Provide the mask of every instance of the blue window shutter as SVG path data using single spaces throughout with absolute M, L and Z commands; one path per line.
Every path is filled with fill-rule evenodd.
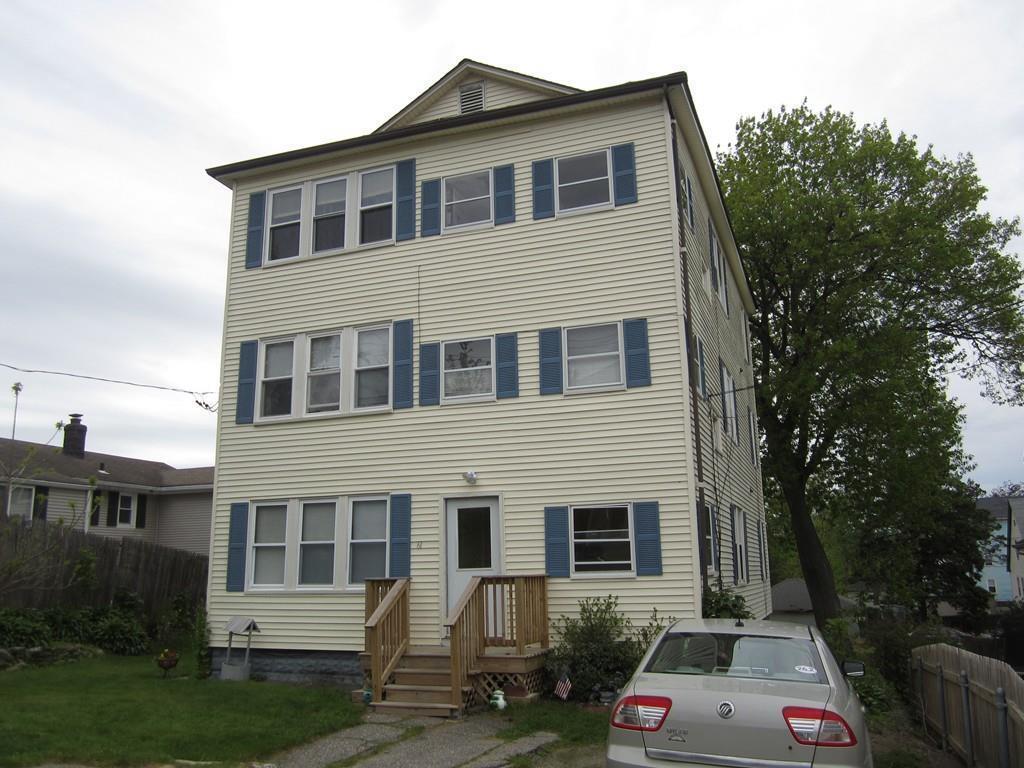
M 514 165 L 505 165 L 493 168 L 494 198 L 494 221 L 496 225 L 515 222 L 515 204 Z
M 258 341 L 242 341 L 240 346 L 236 404 L 236 424 L 252 424 L 254 419 L 255 395 L 257 371 Z
M 419 402 L 420 406 L 438 405 L 440 400 L 440 343 L 425 343 L 420 345 L 420 362 Z
M 719 533 L 718 530 L 718 509 L 714 506 L 709 506 L 711 519 L 712 553 L 712 560 L 715 571 L 719 571 L 721 566 L 720 559 Z
M 249 204 L 245 260 L 245 269 L 257 268 L 262 266 L 266 192 L 261 191 L 250 195 Z
M 389 533 L 390 541 L 389 545 L 390 550 L 389 577 L 394 578 L 409 578 L 411 571 L 411 494 L 392 494 L 389 503 L 390 529 Z
M 559 394 L 563 391 L 562 356 L 562 328 L 550 328 L 539 330 L 539 369 L 540 395 Z
M 409 319 L 393 322 L 394 367 L 393 376 L 393 409 L 413 408 L 413 320 Z
M 230 510 L 227 573 L 226 588 L 227 592 L 243 592 L 245 587 L 246 559 L 249 506 L 248 502 L 231 503 Z
M 546 574 L 550 577 L 566 577 L 570 576 L 569 531 L 569 510 L 567 506 L 551 507 L 544 508 L 545 534 L 545 556 Z
M 416 165 L 415 159 L 402 160 L 396 164 L 396 240 L 401 241 L 415 238 L 415 187 Z
M 631 143 L 613 146 L 611 150 L 613 171 L 614 201 L 616 206 L 638 202 L 637 192 L 634 145 Z
M 643 318 L 623 320 L 623 334 L 625 357 L 626 383 L 629 388 L 651 385 L 651 378 L 648 342 L 647 320 Z
M 738 561 L 737 535 L 736 514 L 736 509 L 735 505 L 730 505 L 730 534 L 732 545 L 732 580 L 734 585 L 738 583 L 740 570 L 739 572 L 740 565 Z
M 146 527 L 147 517 L 147 496 L 143 494 L 138 494 L 136 501 L 136 523 L 135 527 L 138 529 L 143 529 Z M 45 509 L 44 511 L 44 520 L 45 518 Z
M 533 161 L 532 166 L 533 198 L 533 219 L 539 219 L 550 218 L 554 216 L 554 198 L 553 159 Z
M 695 218 L 693 194 L 692 186 L 690 177 L 686 175 L 686 186 L 688 214 L 688 221 L 690 229 L 693 230 L 695 223 Z
M 516 333 L 498 334 L 495 339 L 496 381 L 496 394 L 498 399 L 519 397 L 518 372 L 518 349 Z
M 423 181 L 421 188 L 421 228 L 420 233 L 421 237 L 440 235 L 440 193 L 441 183 L 439 179 Z
M 662 576 L 662 561 L 660 535 L 659 504 L 655 501 L 641 501 L 633 503 L 634 529 L 636 544 L 636 575 L 641 576 Z

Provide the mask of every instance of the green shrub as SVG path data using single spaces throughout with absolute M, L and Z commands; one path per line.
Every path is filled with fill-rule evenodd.
M 752 619 L 753 615 L 746 606 L 745 600 L 741 595 L 734 593 L 729 588 L 716 589 L 708 587 L 703 590 L 703 618 L 721 618 Z
M 851 658 L 853 647 L 851 640 L 850 625 L 847 619 L 840 617 L 827 620 L 825 628 L 822 634 L 833 655 L 840 661 Z
M 890 711 L 897 702 L 897 694 L 891 683 L 886 680 L 876 668 L 868 665 L 864 676 L 859 678 L 849 678 L 851 684 L 870 715 L 882 714 Z
M 145 653 L 149 645 L 149 638 L 137 618 L 114 608 L 98 616 L 90 631 L 89 642 L 108 652 L 120 655 L 133 656 Z
M 84 643 L 88 642 L 92 620 L 90 611 L 81 609 L 55 608 L 43 610 L 42 615 L 50 630 L 53 640 L 76 643 Z
M 579 602 L 579 618 L 562 616 L 553 623 L 561 640 L 547 657 L 546 666 L 548 674 L 552 681 L 558 680 L 562 674 L 568 674 L 572 683 L 571 698 L 588 702 L 596 691 L 621 688 L 632 674 L 647 646 L 633 636 L 633 628 L 629 619 L 617 611 L 617 598 L 610 595 L 603 598 L 585 598 Z
M 52 632 L 40 612 L 27 609 L 0 609 L 0 647 L 33 647 L 47 644 L 52 638 Z
M 195 676 L 199 679 L 204 679 L 210 677 L 212 670 L 212 662 L 209 644 L 209 630 L 205 606 L 200 606 L 195 618 L 193 640 L 196 656 L 196 663 Z

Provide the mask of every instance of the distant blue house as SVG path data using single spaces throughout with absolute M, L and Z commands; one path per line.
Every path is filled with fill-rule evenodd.
M 1010 501 L 1008 497 L 991 497 L 977 500 L 977 508 L 987 510 L 999 527 L 993 532 L 993 542 L 998 541 L 999 547 L 993 548 L 980 577 L 979 585 L 991 594 L 996 603 L 1007 603 L 1013 601 L 1017 595 L 1013 578 L 1011 574 L 1011 560 Z

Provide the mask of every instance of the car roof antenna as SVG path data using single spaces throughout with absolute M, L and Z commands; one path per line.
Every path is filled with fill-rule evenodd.
M 741 617 L 740 617 L 736 619 L 735 627 L 743 627 L 745 626 Z

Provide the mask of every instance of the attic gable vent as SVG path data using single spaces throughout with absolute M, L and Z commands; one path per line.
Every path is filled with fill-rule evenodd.
M 483 82 L 477 82 L 460 87 L 459 99 L 460 103 L 460 115 L 483 110 Z

